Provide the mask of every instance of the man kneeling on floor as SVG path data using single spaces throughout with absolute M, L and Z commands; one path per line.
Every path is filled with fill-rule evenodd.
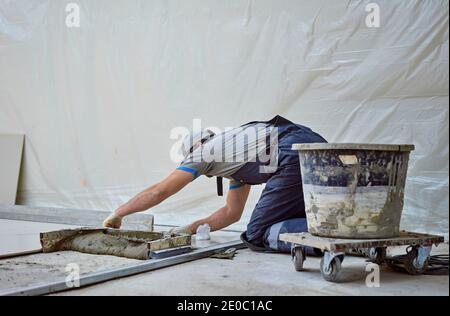
M 252 185 L 267 184 L 253 212 L 246 231 L 240 237 L 250 249 L 258 251 L 270 250 L 290 253 L 290 245 L 278 240 L 281 233 L 294 233 L 307 231 L 307 227 L 298 152 L 291 149 L 294 143 L 325 143 L 325 139 L 307 127 L 293 123 L 279 115 L 272 120 L 265 122 L 252 122 L 216 135 L 209 130 L 194 131 L 183 140 L 182 152 L 184 159 L 178 168 L 163 181 L 143 191 L 119 208 L 105 220 L 104 227 L 120 228 L 124 216 L 147 210 L 159 204 L 176 193 L 200 176 L 217 177 L 218 193 L 222 194 L 222 178 L 230 179 L 230 185 L 226 205 L 208 217 L 197 221 L 186 226 L 173 229 L 173 233 L 195 234 L 199 225 L 208 224 L 212 231 L 220 230 L 240 220 Z

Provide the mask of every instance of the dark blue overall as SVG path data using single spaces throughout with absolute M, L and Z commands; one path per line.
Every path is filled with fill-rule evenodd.
M 242 234 L 241 238 L 250 249 L 258 251 L 273 250 L 283 252 L 290 252 L 290 245 L 279 241 L 278 237 L 282 233 L 291 233 L 307 231 L 307 227 L 298 152 L 291 149 L 294 143 L 322 143 L 327 141 L 309 128 L 291 122 L 280 115 L 268 122 L 278 128 L 278 170 L 274 173 L 260 173 L 259 169 L 262 164 L 257 162 L 249 162 L 231 177 L 238 182 L 252 185 L 267 184 L 253 212 L 246 231 Z

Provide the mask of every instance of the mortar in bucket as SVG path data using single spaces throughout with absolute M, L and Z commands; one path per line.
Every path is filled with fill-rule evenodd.
M 398 236 L 400 231 L 400 223 L 404 202 L 404 195 L 410 152 L 414 150 L 414 145 L 343 144 L 321 144 L 293 144 L 293 150 L 299 150 L 303 189 L 309 232 L 314 235 L 325 237 L 370 239 L 368 238 L 390 238 Z

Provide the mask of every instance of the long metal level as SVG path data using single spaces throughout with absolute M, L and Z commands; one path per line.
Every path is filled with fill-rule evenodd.
M 43 252 L 42 248 L 40 249 L 38 249 L 21 252 L 16 253 L 12 253 L 1 255 L 0 256 L 0 260 L 9 259 L 25 256 L 37 254 Z
M 50 294 L 64 291 L 73 290 L 116 279 L 152 271 L 163 268 L 200 259 L 208 257 L 217 252 L 226 250 L 231 248 L 242 249 L 246 246 L 239 240 L 215 245 L 200 249 L 194 250 L 193 252 L 172 257 L 156 260 L 150 260 L 139 264 L 113 269 L 87 274 L 80 277 L 80 287 L 76 288 L 67 287 L 66 280 L 61 280 L 54 282 L 45 284 L 35 285 L 18 289 L 11 291 L 1 291 L 0 296 L 37 296 Z
M 102 211 L 60 208 L 42 207 L 38 207 L 18 205 L 0 205 L 0 219 L 33 222 L 60 224 L 75 226 L 102 227 L 103 221 L 110 213 Z M 125 219 L 122 228 L 130 230 L 139 230 L 152 231 L 153 229 L 154 217 L 149 214 L 133 214 Z

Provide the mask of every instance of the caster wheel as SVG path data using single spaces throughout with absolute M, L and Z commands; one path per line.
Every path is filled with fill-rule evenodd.
M 325 267 L 324 264 L 324 259 L 323 257 L 320 263 L 320 267 L 321 273 L 323 277 L 326 281 L 333 282 L 338 282 L 340 274 L 342 261 L 341 262 L 340 256 L 334 258 L 329 266 L 330 267 Z
M 412 248 L 407 254 L 405 258 L 404 266 L 409 275 L 418 275 L 422 274 L 427 270 L 429 262 L 429 259 L 426 260 L 422 266 L 420 264 L 418 260 L 418 249 L 416 248 Z
M 376 248 L 370 248 L 369 251 L 368 256 L 370 261 L 379 265 L 383 263 L 385 261 L 387 253 L 387 249 L 384 247 L 378 247 Z
M 300 247 L 293 249 L 293 259 L 295 270 L 301 272 L 299 271 L 304 271 L 303 265 L 306 258 L 304 250 Z

